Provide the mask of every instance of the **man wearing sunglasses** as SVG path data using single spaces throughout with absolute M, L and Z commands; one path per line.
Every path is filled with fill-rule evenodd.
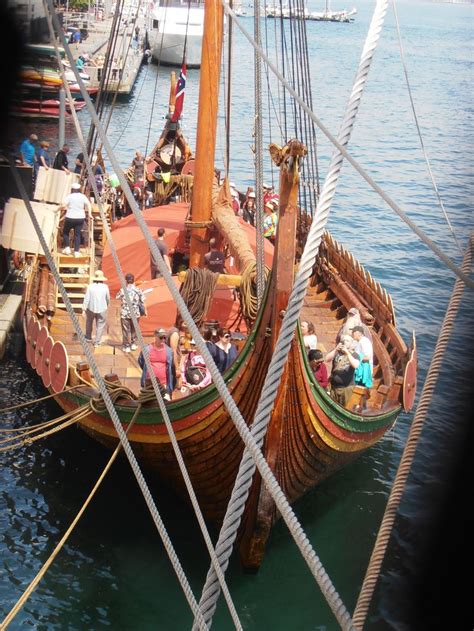
M 166 343 L 167 333 L 165 329 L 160 328 L 155 330 L 155 336 L 154 343 L 146 346 L 139 356 L 138 363 L 142 369 L 141 386 L 143 387 L 148 377 L 147 369 L 144 358 L 143 352 L 149 353 L 148 354 L 153 372 L 159 383 L 165 387 L 167 392 L 165 398 L 170 399 L 176 384 L 176 371 L 174 362 L 172 349 Z

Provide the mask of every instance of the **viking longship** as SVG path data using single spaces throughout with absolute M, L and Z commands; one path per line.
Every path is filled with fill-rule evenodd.
M 257 229 L 234 214 L 227 179 L 220 187 L 210 156 L 214 155 L 221 37 L 213 26 L 222 23 L 220 2 L 207 0 L 200 84 L 200 103 L 195 161 L 192 167 L 192 200 L 179 200 L 145 210 L 139 218 L 135 213 L 111 226 L 111 239 L 104 244 L 101 265 L 113 297 L 122 285 L 115 266 L 115 253 L 124 269 L 143 281 L 140 287 L 146 293 L 148 316 L 139 322 L 143 334 L 148 340 L 157 326 L 174 326 L 178 312 L 169 283 L 183 289 L 192 277 L 199 278 L 200 287 L 211 284 L 210 297 L 194 320 L 231 328 L 239 352 L 236 360 L 222 377 L 247 426 L 251 427 L 284 324 L 305 243 L 311 236 L 312 212 L 304 204 L 297 184 L 310 147 L 291 139 L 282 148 L 272 146 L 272 159 L 280 168 L 278 229 L 275 244 L 266 239 L 259 249 Z M 395 422 L 401 411 L 412 408 L 416 383 L 416 350 L 414 339 L 408 348 L 398 332 L 392 299 L 355 258 L 326 231 L 310 271 L 298 319 L 311 321 L 316 328 L 319 348 L 324 352 L 334 348 L 336 336 L 350 309 L 357 308 L 372 337 L 374 353 L 373 385 L 369 388 L 356 385 L 345 408 L 335 402 L 317 382 L 310 367 L 301 329 L 297 322 L 276 393 L 261 450 L 286 497 L 292 503 L 379 441 Z M 100 398 L 98 385 L 59 293 L 43 252 L 32 258 L 32 270 L 26 287 L 24 319 L 27 358 L 64 411 L 84 410 L 77 422 L 86 433 L 112 450 L 120 440 L 110 415 Z M 177 391 L 165 407 L 205 518 L 218 525 L 223 519 L 245 446 L 215 382 L 185 397 Z M 115 409 L 140 464 L 152 470 L 185 500 L 188 496 L 157 397 L 140 387 L 141 370 L 135 353 L 122 353 L 119 320 L 119 303 L 113 299 L 108 313 L 107 342 L 94 350 L 94 359 L 112 394 Z M 240 534 L 240 551 L 244 565 L 256 568 L 261 563 L 268 535 L 278 515 L 271 497 L 257 473 L 250 490 Z M 74 307 L 80 311 L 82 293 L 94 270 L 93 241 L 77 259 L 61 254 L 53 234 L 51 246 L 58 270 Z M 150 258 L 140 223 L 142 217 L 154 237 L 157 227 L 164 227 L 170 255 L 187 253 L 189 260 L 189 271 L 149 280 Z M 200 273 L 211 235 L 233 257 L 226 274 Z M 168 127 L 154 151 L 155 163 L 162 147 L 169 145 Z M 256 269 L 263 270 L 264 292 L 256 295 Z M 179 159 L 192 157 L 184 144 L 179 150 Z

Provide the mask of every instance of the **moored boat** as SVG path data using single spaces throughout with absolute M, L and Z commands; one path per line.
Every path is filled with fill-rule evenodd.
M 350 399 L 343 408 L 313 378 L 300 329 L 293 340 L 271 415 L 263 452 L 286 497 L 291 503 L 377 442 L 393 424 L 402 409 L 411 409 L 416 386 L 416 347 L 407 348 L 396 329 L 394 309 L 389 296 L 342 246 L 326 233 L 312 272 L 300 319 L 312 320 L 317 330 L 321 350 L 331 351 L 339 330 L 351 308 L 357 308 L 371 334 L 374 351 L 373 386 L 354 388 Z M 233 337 L 240 350 L 236 360 L 223 377 L 247 424 L 252 422 L 277 343 L 282 319 L 287 308 L 298 260 L 297 245 L 303 244 L 308 232 L 300 229 L 311 222 L 297 203 L 299 165 L 307 150 L 302 144 L 292 140 L 280 152 L 280 217 L 275 246 L 265 241 L 266 264 L 273 267 L 260 308 L 251 314 L 242 290 L 238 305 L 242 310 L 238 334 Z M 206 157 L 213 152 L 212 125 L 201 108 L 200 118 L 208 122 L 198 132 L 192 208 L 187 202 L 159 207 L 143 214 L 149 228 L 165 227 L 170 249 L 188 248 L 191 267 L 200 271 L 210 232 L 226 240 L 237 266 L 215 280 L 214 303 L 199 319 L 235 329 L 235 289 L 254 276 L 256 229 L 234 215 L 227 185 L 218 191 L 212 163 Z M 66 311 L 57 301 L 40 310 L 51 285 L 46 259 L 38 255 L 34 261 L 25 302 L 25 325 L 28 359 L 56 395 L 56 399 L 67 412 L 91 403 L 91 410 L 78 421 L 85 431 L 108 447 L 115 447 L 119 438 L 108 413 L 100 403 L 97 388 Z M 244 447 L 238 431 L 215 383 L 183 398 L 177 392 L 166 408 L 205 517 L 219 524 L 224 515 Z M 103 376 L 114 385 L 116 411 L 125 429 L 133 422 L 128 437 L 139 459 L 154 470 L 184 498 L 186 491 L 160 406 L 139 388 L 141 372 L 134 358 L 121 353 L 118 333 L 118 303 L 111 304 L 108 352 L 96 351 L 95 358 Z M 244 564 L 250 567 L 259 567 L 270 528 L 276 519 L 275 505 L 257 477 L 253 482 L 241 535 L 241 551 Z M 113 229 L 120 261 L 142 278 L 148 273 L 149 258 L 140 255 L 144 240 L 133 243 L 133 231 L 138 229 L 132 216 Z M 172 326 L 178 314 L 165 278 L 150 280 L 150 315 L 142 330 L 149 335 L 158 326 Z M 59 253 L 54 238 L 52 245 L 59 270 L 63 269 L 71 295 L 80 295 L 81 275 L 71 270 L 87 269 L 90 281 L 94 259 L 92 247 L 75 260 Z M 216 68 L 203 56 L 202 90 L 217 95 Z M 110 262 L 112 255 L 106 243 L 102 264 L 112 290 L 119 287 L 117 274 Z M 66 386 L 75 386 L 75 391 L 65 392 Z
M 156 2 L 151 13 L 151 21 L 148 32 L 153 58 L 161 64 L 180 67 L 184 56 L 186 58 L 187 68 L 199 68 L 201 63 L 201 48 L 203 35 L 204 15 L 204 2 L 197 0 L 184 3 L 174 1 Z

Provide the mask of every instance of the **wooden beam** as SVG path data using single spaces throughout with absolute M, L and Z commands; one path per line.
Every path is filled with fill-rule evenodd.
M 219 274 L 217 285 L 220 286 L 229 286 L 236 287 L 240 286 L 241 280 L 241 275 L 223 274 Z M 177 274 L 179 282 L 182 283 L 184 282 L 186 277 L 187 271 L 182 271 Z

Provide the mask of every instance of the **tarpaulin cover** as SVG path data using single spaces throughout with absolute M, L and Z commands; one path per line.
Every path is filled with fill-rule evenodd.
M 176 317 L 176 306 L 163 278 L 151 280 L 150 255 L 148 245 L 133 214 L 114 223 L 112 227 L 112 236 L 124 274 L 131 273 L 135 276 L 135 284 L 145 292 L 148 316 L 141 319 L 141 330 L 146 335 L 153 333 L 154 329 L 160 326 L 168 328 L 174 324 Z M 170 205 L 144 209 L 143 216 L 152 236 L 156 238 L 157 229 L 165 228 L 165 240 L 171 254 L 174 250 L 183 251 L 185 247 L 185 235 L 184 222 L 188 213 L 189 204 L 185 203 L 175 203 Z M 232 324 L 237 316 L 240 303 L 236 300 L 232 287 L 220 286 L 215 290 L 211 308 L 206 319 L 217 320 L 223 327 Z M 112 299 L 121 287 L 111 253 L 109 244 L 106 244 L 102 260 L 102 270 L 107 277 Z M 265 263 L 271 267 L 273 253 L 273 246 L 265 239 Z M 243 228 L 248 235 L 253 249 L 255 249 L 255 229 L 242 221 Z M 229 273 L 238 273 L 237 269 L 229 264 L 225 264 Z M 180 287 L 178 279 L 174 275 L 175 286 Z

